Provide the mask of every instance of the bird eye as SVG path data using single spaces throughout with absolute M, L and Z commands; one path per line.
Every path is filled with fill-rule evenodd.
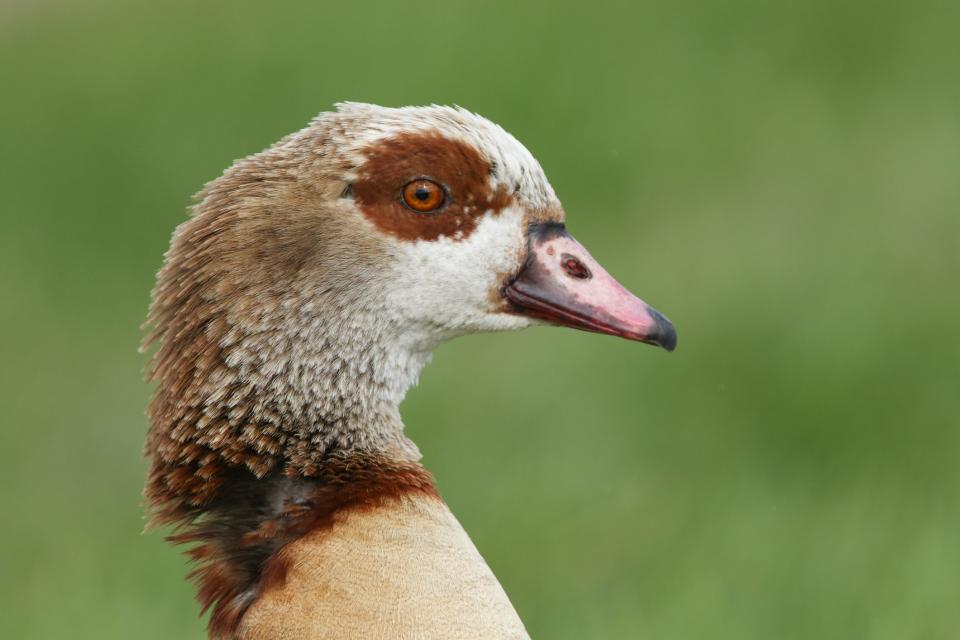
M 405 205 L 411 209 L 418 212 L 425 213 L 434 211 L 438 209 L 445 203 L 446 197 L 444 189 L 438 184 L 430 180 L 422 179 L 417 179 L 407 184 L 402 191 L 402 198 Z

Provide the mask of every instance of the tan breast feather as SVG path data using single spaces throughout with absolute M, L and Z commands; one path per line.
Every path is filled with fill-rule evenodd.
M 285 581 L 265 591 L 246 613 L 237 636 L 242 640 L 332 640 L 364 638 L 442 640 L 523 639 L 530 638 L 500 585 L 448 507 L 438 497 L 413 493 L 374 509 L 356 509 L 339 512 L 332 526 L 317 530 L 290 544 L 279 555 L 287 566 Z

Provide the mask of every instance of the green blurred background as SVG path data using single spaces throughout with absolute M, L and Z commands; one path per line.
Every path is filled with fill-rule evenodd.
M 156 534 L 141 536 L 143 410 L 149 394 L 137 348 L 151 284 L 172 230 L 185 216 L 191 195 L 238 157 L 260 150 L 341 99 L 387 104 L 458 103 L 502 123 L 538 156 L 568 210 L 570 227 L 613 274 L 676 321 L 681 343 L 674 355 L 610 338 L 556 329 L 466 338 L 442 347 L 403 407 L 405 419 L 450 504 L 485 555 L 535 638 L 890 639 L 960 637 L 960 338 L 960 3 L 707 1 L 426 3 L 198 2 L 7 0 L 0 4 L 0 377 L 0 560 L 0 638 L 204 638 L 183 558 Z

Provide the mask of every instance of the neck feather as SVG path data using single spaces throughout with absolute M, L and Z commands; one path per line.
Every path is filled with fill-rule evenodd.
M 215 318 L 205 323 L 202 331 L 193 331 L 189 345 L 175 339 L 165 342 L 155 358 L 153 376 L 159 383 L 149 410 L 151 425 L 147 452 L 154 459 L 147 493 L 162 520 L 177 519 L 212 500 L 225 482 L 224 473 L 240 467 L 260 479 L 276 473 L 291 477 L 312 477 L 322 472 L 324 461 L 335 455 L 360 455 L 407 462 L 419 460 L 419 450 L 404 434 L 398 406 L 430 357 L 430 345 L 405 338 L 382 319 L 365 318 L 363 310 L 330 318 L 315 315 L 311 304 L 283 313 L 275 309 L 257 316 L 270 319 L 248 324 L 230 324 L 226 318 Z
M 419 451 L 404 434 L 398 406 L 429 358 L 429 350 L 397 338 L 387 324 L 363 317 L 363 310 L 350 314 L 348 326 L 316 316 L 307 304 L 287 313 L 255 314 L 272 318 L 257 325 L 231 325 L 225 318 L 207 323 L 185 348 L 168 349 L 165 342 L 155 360 L 154 375 L 160 383 L 150 407 L 151 429 L 147 449 L 153 460 L 145 494 L 153 510 L 153 523 L 177 526 L 172 542 L 194 545 L 188 554 L 198 564 L 192 574 L 203 609 L 211 609 L 210 637 L 230 638 L 248 608 L 266 590 L 282 583 L 287 570 L 279 551 L 299 537 L 331 526 L 338 512 L 376 507 L 413 493 L 438 498 L 431 475 L 418 464 Z
M 308 531 L 330 526 L 335 514 L 345 509 L 375 506 L 409 493 L 436 495 L 430 475 L 418 464 L 419 450 L 404 434 L 398 406 L 428 360 L 437 341 L 414 331 L 388 312 L 376 285 L 383 254 L 374 236 L 340 237 L 357 232 L 349 225 L 336 224 L 335 207 L 342 185 L 324 177 L 298 183 L 308 161 L 281 145 L 239 163 L 205 189 L 192 217 L 177 229 L 155 287 L 148 323 L 154 327 L 145 344 L 159 344 L 149 370 L 156 387 L 148 412 L 150 424 L 146 450 L 151 462 L 145 493 L 154 524 L 175 526 L 174 542 L 195 544 L 189 555 L 199 564 L 193 574 L 203 606 L 212 608 L 211 635 L 226 638 L 265 584 L 283 574 L 271 560 L 283 546 Z M 304 190 L 329 205 L 317 208 L 298 199 Z M 351 255 L 337 254 L 336 247 L 352 247 Z

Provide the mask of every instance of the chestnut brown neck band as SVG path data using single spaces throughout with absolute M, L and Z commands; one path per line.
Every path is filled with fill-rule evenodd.
M 217 479 L 220 489 L 208 504 L 180 511 L 178 517 L 169 511 L 163 521 L 174 524 L 177 532 L 168 539 L 174 543 L 194 545 L 186 554 L 197 564 L 189 576 L 198 586 L 197 597 L 204 612 L 211 610 L 209 629 L 211 638 L 231 638 L 248 608 L 265 591 L 284 582 L 288 567 L 281 550 L 289 543 L 309 533 L 332 526 L 341 512 L 374 509 L 407 495 L 419 495 L 440 498 L 432 477 L 419 463 L 393 461 L 377 455 L 337 453 L 326 457 L 311 477 L 291 477 L 277 472 L 258 479 L 247 469 L 236 467 L 227 470 Z M 161 496 L 149 496 L 153 502 Z

